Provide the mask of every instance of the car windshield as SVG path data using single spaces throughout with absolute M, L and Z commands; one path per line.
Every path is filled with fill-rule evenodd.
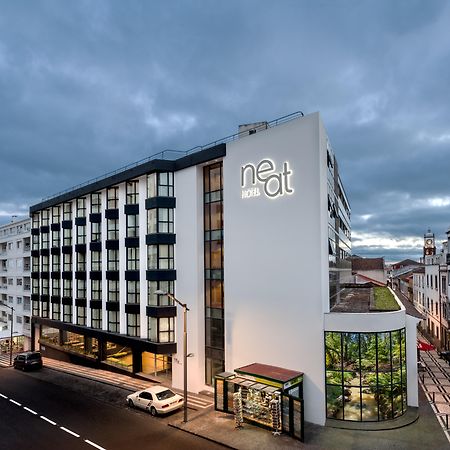
M 29 356 L 28 354 L 28 359 L 31 360 L 40 359 L 41 355 L 40 357 L 40 354 L 30 354 Z
M 168 399 L 176 395 L 175 394 L 175 393 L 169 389 L 165 390 L 156 394 L 158 400 L 163 400 Z

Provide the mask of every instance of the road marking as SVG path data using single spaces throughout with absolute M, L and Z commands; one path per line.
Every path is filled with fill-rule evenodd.
M 21 403 L 18 402 L 12 399 L 9 399 L 10 403 L 11 401 L 12 403 L 17 405 L 18 406 L 22 406 Z
M 1 397 L 5 399 L 8 399 L 8 397 L 2 394 L 0 394 L 0 398 Z
M 72 431 L 64 427 L 60 426 L 60 429 L 78 438 L 81 436 Z
M 56 422 L 53 422 L 53 421 L 49 419 L 44 416 L 40 416 L 40 418 L 44 420 L 53 425 L 56 425 Z
M 36 414 L 38 413 L 33 410 L 27 407 L 24 407 L 25 410 L 35 415 L 38 415 Z
M 94 447 L 98 449 L 99 450 L 106 450 L 105 448 L 100 446 L 89 440 L 85 439 L 85 442 Z

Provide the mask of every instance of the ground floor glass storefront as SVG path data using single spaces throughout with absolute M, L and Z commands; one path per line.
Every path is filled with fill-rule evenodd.
M 40 331 L 39 344 L 63 351 L 72 355 L 77 355 L 89 360 L 111 366 L 132 373 L 142 373 L 148 375 L 161 376 L 167 379 L 171 379 L 172 365 L 172 360 L 171 355 L 158 354 L 145 351 L 134 351 L 135 355 L 133 357 L 133 349 L 129 346 L 107 340 L 102 340 L 71 331 L 63 330 L 45 325 L 40 325 Z
M 395 418 L 403 414 L 407 410 L 406 343 L 406 336 L 405 329 L 376 333 L 325 332 L 326 386 L 327 408 L 327 418 L 354 421 L 381 421 Z

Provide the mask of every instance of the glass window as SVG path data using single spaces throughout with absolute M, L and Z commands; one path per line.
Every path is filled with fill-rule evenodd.
M 72 297 L 72 280 L 70 279 L 64 279 L 63 282 L 63 297 L 68 297 L 66 298 Z
M 72 321 L 72 305 L 63 305 L 63 321 L 66 322 L 71 323 Z
M 82 280 L 78 279 L 76 285 L 77 283 L 77 290 L 76 297 L 85 299 L 86 297 L 86 280 Z
M 378 421 L 391 419 L 402 415 L 406 410 L 406 338 L 405 329 L 381 333 L 359 333 L 325 332 L 325 346 L 327 417 L 337 419 L 352 421 Z
M 101 213 L 101 193 L 94 193 L 92 194 L 91 195 L 91 213 Z
M 91 312 L 91 327 L 97 329 L 101 329 L 102 327 L 102 310 L 100 309 L 92 309 Z
M 79 198 L 76 200 L 77 216 L 75 217 L 86 217 L 86 199 L 84 198 Z
M 119 251 L 114 249 L 108 249 L 107 252 L 107 270 L 111 271 L 115 271 L 119 270 Z
M 72 218 L 72 204 L 69 202 L 63 204 L 63 220 L 71 220 Z
M 77 252 L 76 256 L 77 260 L 77 271 L 86 271 L 86 254 L 78 252 Z
M 80 226 L 77 226 L 77 244 L 85 244 L 86 242 L 86 226 L 84 225 Z
M 107 236 L 108 240 L 115 240 L 119 239 L 119 223 L 118 219 L 108 219 L 107 222 Z
M 117 209 L 118 207 L 118 187 L 116 186 L 107 189 L 107 208 L 110 209 Z
M 64 246 L 68 246 L 72 245 L 72 229 L 63 229 L 63 244 Z
M 147 234 L 158 233 L 174 233 L 174 210 L 171 208 L 156 208 L 148 210 L 147 215 Z
M 119 300 L 119 281 L 117 280 L 109 280 L 107 281 L 108 291 L 108 301 L 113 302 L 118 302 Z
M 127 248 L 127 270 L 139 270 L 139 248 L 137 248 L 131 247 L 133 248 Z
M 53 279 L 52 282 L 52 296 L 59 297 L 60 295 L 60 280 L 58 279 Z
M 107 311 L 108 319 L 108 331 L 118 333 L 119 331 L 119 311 Z
M 59 230 L 55 230 L 53 231 L 52 232 L 52 247 L 59 247 L 60 245 L 60 232 Z
M 170 342 L 174 342 L 175 337 L 174 334 L 174 317 L 166 318 L 162 318 L 148 317 L 148 332 L 149 340 L 153 342 L 165 343 Z
M 127 303 L 139 303 L 140 299 L 140 282 L 138 281 L 127 281 Z
M 44 226 L 48 226 L 49 224 L 49 210 L 46 209 L 41 211 L 41 225 Z
M 91 280 L 91 299 L 94 300 L 101 300 L 102 298 L 102 284 L 101 280 Z
M 53 303 L 52 306 L 52 319 L 55 320 L 60 320 L 60 315 L 61 311 L 60 304 L 58 303 Z
M 127 334 L 128 336 L 139 337 L 140 335 L 140 314 L 132 314 L 130 313 L 126 315 L 127 317 Z
M 127 225 L 126 234 L 127 237 L 139 237 L 139 215 L 127 215 L 126 218 Z
M 60 222 L 60 206 L 54 206 L 52 209 L 52 223 L 56 224 Z
M 101 242 L 101 223 L 93 222 L 91 224 L 91 242 Z
M 147 197 L 152 198 L 157 196 L 168 197 L 174 197 L 174 177 L 172 172 L 163 172 L 159 173 L 153 173 L 147 176 Z
M 86 307 L 82 306 L 78 306 L 76 307 L 77 323 L 78 325 L 85 326 L 86 324 Z
M 139 192 L 139 181 L 137 180 L 126 181 L 126 204 L 138 204 L 139 200 L 138 196 Z
M 173 295 L 174 289 L 174 281 L 148 281 L 148 305 L 153 306 L 173 306 L 173 301 L 166 295 L 160 295 L 154 293 L 159 290 L 163 292 L 167 292 Z
M 65 254 L 67 253 L 63 254 L 63 271 L 72 271 L 72 254 Z
M 102 253 L 98 251 L 92 251 L 91 254 L 91 270 L 94 271 L 101 271 L 101 261 L 102 263 L 101 257 Z
M 174 252 L 173 245 L 159 244 L 161 245 L 148 245 L 148 270 L 157 269 L 174 269 Z

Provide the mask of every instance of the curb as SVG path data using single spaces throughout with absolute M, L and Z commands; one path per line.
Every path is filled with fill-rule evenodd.
M 168 426 L 198 437 L 199 437 L 208 441 L 222 446 L 233 450 L 239 450 L 238 448 L 234 447 L 231 446 L 222 442 L 206 436 L 200 434 L 193 431 L 182 428 L 174 424 L 169 423 Z

